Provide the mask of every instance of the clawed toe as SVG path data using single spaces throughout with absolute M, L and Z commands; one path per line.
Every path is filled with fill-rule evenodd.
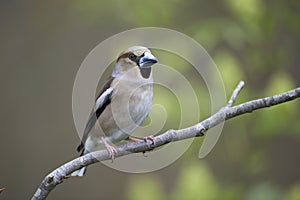
M 104 139 L 106 138 L 101 138 L 104 144 L 106 149 L 107 149 L 109 155 L 112 161 L 113 162 L 115 158 L 115 155 L 117 152 L 116 148 L 108 144 L 106 140 Z
M 154 137 L 153 135 L 149 135 L 151 136 L 147 136 L 142 139 L 147 143 L 147 140 L 149 140 L 153 143 L 150 144 L 154 145 L 155 144 Z

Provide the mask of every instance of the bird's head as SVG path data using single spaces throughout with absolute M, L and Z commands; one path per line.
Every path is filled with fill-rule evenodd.
M 122 74 L 127 73 L 132 70 L 138 71 L 143 78 L 149 78 L 149 77 L 151 73 L 151 66 L 156 63 L 158 62 L 157 58 L 153 56 L 151 52 L 148 48 L 141 46 L 134 46 L 127 49 L 120 54 L 117 60 L 113 74 L 114 75 L 116 76 Z

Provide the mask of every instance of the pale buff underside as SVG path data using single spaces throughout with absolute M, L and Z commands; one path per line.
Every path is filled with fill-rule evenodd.
M 111 85 L 113 89 L 113 93 L 111 98 L 111 102 L 105 109 L 98 119 L 94 129 L 90 132 L 87 140 L 85 146 L 88 151 L 92 151 L 96 150 L 100 148 L 99 144 L 102 144 L 101 137 L 105 136 L 106 140 L 113 143 L 120 141 L 125 139 L 131 134 L 143 123 L 147 117 L 150 111 L 152 104 L 153 95 L 152 86 L 152 76 L 148 79 L 144 79 L 140 74 L 139 69 L 135 67 L 127 73 L 125 75 L 115 78 Z

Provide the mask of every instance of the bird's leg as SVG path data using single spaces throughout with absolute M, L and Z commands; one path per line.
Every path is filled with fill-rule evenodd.
M 152 143 L 153 146 L 155 144 L 154 140 L 154 136 L 152 135 L 149 136 L 143 137 L 143 139 L 140 139 L 136 137 L 129 136 L 127 139 L 133 142 L 138 142 L 142 140 L 146 143 L 147 143 L 147 140 L 150 140 Z
M 116 155 L 117 151 L 114 147 L 109 144 L 108 143 L 103 136 L 102 138 L 101 136 L 101 139 L 103 143 L 105 146 L 105 147 L 107 150 L 112 160 L 112 162 L 113 162 L 115 158 L 115 153 Z
M 149 135 L 151 136 L 147 136 L 142 139 L 147 143 L 147 140 L 150 140 L 152 143 L 153 146 L 155 144 L 154 137 L 153 135 Z
M 137 142 L 141 141 L 141 139 L 129 136 L 127 139 L 128 140 L 133 142 Z
M 154 140 L 154 136 L 152 135 L 148 136 L 142 138 L 144 139 L 142 139 L 136 137 L 130 136 L 126 139 L 133 142 L 139 142 L 143 140 L 146 144 L 148 139 L 149 140 L 153 143 L 150 144 L 154 145 L 155 144 Z M 145 150 L 143 153 L 144 158 L 145 157 L 147 157 L 146 152 Z

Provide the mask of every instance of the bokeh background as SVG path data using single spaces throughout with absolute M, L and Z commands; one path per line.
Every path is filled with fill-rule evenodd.
M 299 53 L 300 35 L 300 3 L 296 0 L 225 0 L 203 1 L 195 0 L 185 1 L 181 0 L 165 1 L 154 0 L 148 1 L 83 1 L 79 0 L 41 1 L 29 1 L 1 0 L 0 5 L 0 47 L 1 131 L 0 148 L 1 154 L 0 177 L 0 186 L 6 189 L 0 195 L 0 199 L 29 199 L 46 174 L 63 163 L 77 156 L 75 149 L 79 141 L 73 121 L 72 112 L 72 89 L 77 70 L 85 57 L 97 44 L 114 34 L 136 27 L 153 26 L 169 28 L 182 32 L 198 41 L 208 52 L 216 63 L 223 77 L 228 96 L 241 79 L 247 83 L 237 103 L 286 91 L 300 85 Z M 168 167 L 156 172 L 145 174 L 130 174 L 119 172 L 99 164 L 91 165 L 84 179 L 70 179 L 61 184 L 50 195 L 48 199 L 123 199 L 131 200 L 145 199 L 200 199 L 293 200 L 300 199 L 300 120 L 299 99 L 291 102 L 238 117 L 226 122 L 223 132 L 215 148 L 205 159 L 198 159 L 198 154 L 203 138 L 197 138 L 187 152 L 178 160 Z M 183 74 L 190 80 L 198 96 L 202 120 L 209 115 L 209 98 L 204 85 L 199 84 L 199 77 L 194 75 L 192 67 L 186 62 L 161 54 L 159 58 L 181 69 Z M 169 112 L 176 112 L 178 105 L 174 96 L 157 88 L 155 92 L 155 101 L 164 103 Z M 173 118 L 169 117 L 164 129 L 176 128 L 178 124 L 178 116 Z

